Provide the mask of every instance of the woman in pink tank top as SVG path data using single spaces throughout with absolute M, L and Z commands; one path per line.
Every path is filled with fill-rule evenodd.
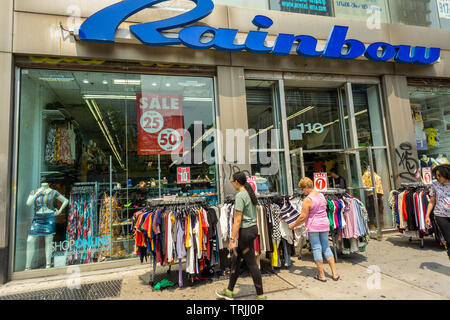
M 324 195 L 314 190 L 313 180 L 307 178 L 302 178 L 297 186 L 302 189 L 307 196 L 302 204 L 302 210 L 301 214 L 295 223 L 289 226 L 290 230 L 304 223 L 308 231 L 309 240 L 311 244 L 314 256 L 314 259 L 318 269 L 318 273 L 315 278 L 320 281 L 326 282 L 324 271 L 323 258 L 322 254 L 324 255 L 332 271 L 332 279 L 338 281 L 340 278 L 336 270 L 334 256 L 330 248 L 328 239 L 330 227 L 327 211 L 327 202 Z

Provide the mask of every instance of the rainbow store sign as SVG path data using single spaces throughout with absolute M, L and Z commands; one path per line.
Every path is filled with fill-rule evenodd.
M 298 43 L 296 53 L 303 57 L 348 60 L 355 59 L 364 55 L 368 60 L 376 62 L 384 62 L 394 59 L 397 63 L 425 65 L 433 64 L 439 60 L 441 48 L 414 47 L 406 45 L 393 45 L 383 42 L 372 43 L 367 47 L 361 41 L 353 39 L 346 39 L 349 27 L 343 26 L 334 26 L 329 35 L 324 50 L 317 50 L 318 39 L 308 35 L 278 34 L 273 46 L 266 46 L 266 40 L 268 33 L 259 30 L 270 28 L 274 23 L 269 17 L 257 15 L 252 22 L 259 31 L 249 31 L 244 44 L 236 44 L 236 37 L 240 30 L 205 26 L 186 26 L 205 18 L 215 9 L 212 0 L 190 0 L 196 4 L 195 8 L 183 14 L 169 19 L 129 26 L 131 33 L 145 45 L 152 46 L 183 45 L 197 50 L 214 48 L 221 51 L 230 52 L 245 51 L 256 54 L 269 54 L 283 56 L 290 54 L 294 44 Z M 78 35 L 81 41 L 86 41 L 108 43 L 114 43 L 116 30 L 127 18 L 140 11 L 167 0 L 125 0 L 105 8 L 91 16 L 81 25 Z M 163 34 L 164 31 L 183 27 L 176 37 L 168 37 Z M 208 34 L 208 41 L 204 40 Z

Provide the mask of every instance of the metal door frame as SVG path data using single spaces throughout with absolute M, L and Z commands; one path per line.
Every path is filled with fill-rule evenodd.
M 387 145 L 383 146 L 377 146 L 359 147 L 356 122 L 354 107 L 352 85 L 348 81 L 344 86 L 336 89 L 338 93 L 338 104 L 341 133 L 343 137 L 343 149 L 325 149 L 305 150 L 301 147 L 285 153 L 289 159 L 289 172 L 288 181 L 290 180 L 292 186 L 292 179 L 290 163 L 290 155 L 298 153 L 300 164 L 301 176 L 305 177 L 304 153 L 340 153 L 345 155 L 345 162 L 346 168 L 350 168 L 350 155 L 354 155 L 356 162 L 356 175 L 361 179 L 357 179 L 358 183 L 358 188 L 348 188 L 358 190 L 360 199 L 365 205 L 365 198 L 364 191 L 370 190 L 376 193 L 375 179 L 372 179 L 373 186 L 369 188 L 364 187 L 361 180 L 362 174 L 360 155 L 360 151 L 368 151 L 371 174 L 374 178 L 374 171 L 373 150 L 381 149 L 389 151 Z M 377 198 L 376 200 L 374 196 L 374 207 L 377 224 L 377 239 L 382 240 L 382 233 L 380 221 L 380 217 Z M 347 139 L 345 117 L 345 108 L 348 112 L 350 136 L 349 142 Z M 351 171 L 347 169 L 347 181 L 351 181 Z M 287 136 L 284 131 L 287 131 L 287 121 L 285 120 L 283 134 Z M 288 137 L 284 145 L 285 149 L 289 150 L 287 147 L 289 142 Z M 285 104 L 281 104 L 284 111 L 283 117 L 285 115 Z M 379 107 L 383 109 L 382 101 L 379 101 Z M 385 131 L 384 113 L 382 113 L 383 119 L 383 125 Z M 345 90 L 345 98 L 342 94 L 341 90 Z M 346 109 L 344 106 L 344 97 L 346 104 Z M 393 174 L 390 170 L 390 176 Z M 388 158 L 391 155 L 387 154 Z

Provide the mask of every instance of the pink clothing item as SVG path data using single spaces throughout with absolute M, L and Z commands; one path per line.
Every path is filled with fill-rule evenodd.
M 330 231 L 330 223 L 328 219 L 327 208 L 327 202 L 323 194 L 319 194 L 314 196 L 309 194 L 308 198 L 312 201 L 312 206 L 309 212 L 308 218 L 305 224 L 309 232 L 325 232 Z
M 338 235 L 338 240 L 342 240 L 342 238 L 349 239 L 355 238 L 356 240 L 360 235 L 358 230 L 358 226 L 357 215 L 353 200 L 345 198 L 345 204 L 346 206 L 344 212 L 344 218 L 346 222 L 346 227 L 340 229 L 340 231 Z

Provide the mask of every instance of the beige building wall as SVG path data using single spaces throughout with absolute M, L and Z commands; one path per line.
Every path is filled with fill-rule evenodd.
M 407 78 L 403 76 L 397 76 L 387 75 L 382 78 L 384 98 L 386 102 L 387 115 L 386 113 L 387 122 L 388 136 L 393 167 L 394 182 L 398 186 L 403 182 L 413 182 L 417 180 L 414 176 L 414 171 L 419 168 L 417 149 L 414 131 L 414 125 L 411 116 L 411 109 L 407 83 Z
M 251 175 L 250 161 L 248 152 L 241 152 L 241 150 L 249 150 L 249 142 L 248 135 L 244 136 L 240 133 L 247 132 L 248 128 L 248 121 L 246 109 L 246 98 L 245 87 L 244 68 L 222 66 L 218 66 L 217 70 L 219 105 L 219 116 L 220 130 L 223 134 L 223 138 L 220 149 L 219 156 L 223 164 L 220 171 L 221 175 L 221 182 L 224 195 L 234 194 L 236 192 L 231 183 L 233 173 L 240 171 L 245 171 Z M 233 130 L 237 128 L 243 130 L 234 135 L 227 135 L 227 130 Z M 238 144 L 243 142 L 243 145 Z
M 12 85 L 13 81 L 12 74 L 13 69 L 12 64 L 12 53 L 0 52 L 0 107 L 2 115 L 0 119 L 0 284 L 6 282 L 7 268 L 9 261 L 8 257 L 9 251 L 10 219 L 11 205 L 10 203 L 11 189 L 15 187 L 10 185 L 12 152 L 11 151 L 11 139 L 12 131 L 11 123 L 13 123 L 12 114 L 12 99 L 13 101 Z
M 0 122 L 0 220 L 0 284 L 7 282 L 7 277 L 9 258 L 9 238 L 10 232 L 9 227 L 10 223 L 10 194 L 11 190 L 10 181 L 11 154 L 10 149 L 11 136 L 12 132 L 10 124 L 12 123 L 12 102 L 13 98 L 12 91 L 13 75 L 12 60 L 12 48 L 13 6 L 13 0 L 4 0 L 0 2 L 0 35 L 0 109 L 2 116 Z

